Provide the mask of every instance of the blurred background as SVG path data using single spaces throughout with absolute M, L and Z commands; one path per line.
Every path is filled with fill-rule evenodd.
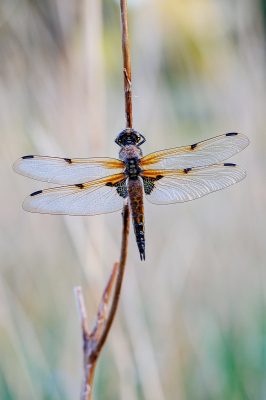
M 266 90 L 265 28 L 266 0 L 128 0 L 132 70 L 134 127 L 147 138 L 142 151 L 147 154 L 156 150 L 187 145 L 228 132 L 243 132 L 251 141 L 249 148 L 229 161 L 239 163 L 247 172 L 247 179 L 234 186 L 189 203 L 163 206 L 145 203 L 147 251 L 145 264 L 140 260 L 132 228 L 130 235 L 129 253 L 119 310 L 97 367 L 93 391 L 93 400 L 231 400 L 266 399 L 266 323 L 265 292 L 266 160 L 265 156 Z M 121 234 L 121 212 L 94 217 L 68 217 L 32 214 L 23 211 L 21 205 L 26 195 L 50 185 L 17 175 L 12 170 L 13 161 L 24 155 L 33 154 L 69 157 L 117 157 L 119 149 L 113 140 L 124 127 L 124 106 L 119 4 L 116 0 L 2 0 L 0 6 L 0 160 L 1 188 L 0 193 L 1 265 L 0 300 L 0 398 L 6 400 L 71 400 L 78 399 L 82 375 L 82 340 L 73 291 L 73 286 L 82 285 L 91 328 L 99 300 L 113 264 L 119 257 Z

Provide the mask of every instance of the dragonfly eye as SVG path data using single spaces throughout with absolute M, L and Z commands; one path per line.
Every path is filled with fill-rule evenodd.
M 115 141 L 119 146 L 132 145 L 141 145 L 145 140 L 143 136 L 131 128 L 127 128 L 119 134 Z M 144 140 L 144 141 L 142 140 L 143 138 Z

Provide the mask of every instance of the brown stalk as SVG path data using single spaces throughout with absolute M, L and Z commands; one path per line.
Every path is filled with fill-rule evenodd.
M 102 297 L 98 310 L 94 326 L 91 333 L 89 331 L 84 300 L 81 287 L 74 288 L 81 325 L 83 337 L 84 369 L 80 400 L 90 400 L 91 398 L 93 379 L 97 360 L 108 335 L 110 329 L 112 325 L 119 301 L 124 273 L 126 262 L 128 243 L 130 215 L 128 204 L 123 207 L 122 218 L 123 223 L 122 234 L 122 238 L 120 258 L 119 263 L 115 263 Z M 121 27 L 122 35 L 123 68 L 124 80 L 125 110 L 126 124 L 126 128 L 132 128 L 132 102 L 131 79 L 131 72 L 129 42 L 127 16 L 127 0 L 120 0 Z M 115 286 L 109 313 L 107 313 L 107 307 L 114 282 Z
M 120 0 L 120 10 L 121 20 L 122 42 L 123 63 L 124 81 L 125 105 L 126 128 L 133 128 L 132 109 L 132 101 L 131 78 L 131 66 L 130 57 L 129 38 L 128 29 L 127 6 L 127 0 Z
M 121 248 L 120 263 L 115 263 L 102 297 L 98 310 L 93 329 L 90 333 L 88 328 L 86 310 L 81 287 L 74 288 L 77 306 L 82 330 L 83 339 L 84 367 L 80 400 L 90 400 L 91 396 L 94 373 L 97 361 L 110 329 L 116 312 L 120 296 L 122 283 L 126 262 L 129 232 L 129 210 L 128 206 L 125 206 L 122 214 L 123 220 L 122 241 Z M 114 283 L 115 285 L 112 302 L 109 312 L 107 316 L 107 308 Z
M 116 276 L 119 264 L 115 263 L 102 297 L 95 320 L 94 326 L 91 333 L 89 331 L 85 305 L 81 287 L 74 288 L 74 291 L 82 330 L 83 338 L 84 365 L 83 378 L 80 399 L 86 400 L 91 398 L 92 387 L 93 379 L 96 363 L 98 356 L 95 352 L 95 344 L 98 340 L 104 325 L 104 322 L 106 318 L 108 302 L 109 302 L 110 295 Z

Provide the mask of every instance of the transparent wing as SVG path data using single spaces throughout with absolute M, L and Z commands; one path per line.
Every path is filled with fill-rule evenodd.
M 23 209 L 30 212 L 56 214 L 81 215 L 92 215 L 113 212 L 121 209 L 125 205 L 127 195 L 125 178 L 124 174 L 118 174 L 107 178 L 83 184 L 79 184 L 38 191 L 27 197 L 23 203 Z
M 37 180 L 62 184 L 70 184 L 87 182 L 115 174 L 121 173 L 124 169 L 124 163 L 120 160 L 109 158 L 72 159 L 40 156 L 26 156 L 19 159 L 14 163 L 13 168 L 14 171 L 20 174 Z
M 141 169 L 163 169 L 167 170 L 174 169 L 182 169 L 196 167 L 200 167 L 219 163 L 229 158 L 244 149 L 249 144 L 249 140 L 245 135 L 238 133 L 228 133 L 189 146 L 165 150 L 153 153 L 142 158 L 140 162 Z
M 244 170 L 239 166 L 227 163 L 198 168 L 189 168 L 185 170 L 171 171 L 153 171 L 143 171 L 142 175 L 144 186 L 144 190 L 148 201 L 157 204 L 168 204 L 193 200 L 201 197 L 215 191 L 220 190 L 238 182 L 245 178 L 246 174 Z

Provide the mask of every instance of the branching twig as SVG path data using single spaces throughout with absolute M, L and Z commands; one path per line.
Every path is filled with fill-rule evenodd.
M 90 334 L 88 329 L 86 311 L 81 287 L 74 288 L 74 290 L 83 336 L 84 367 L 82 387 L 81 390 L 81 400 L 87 400 L 91 398 L 92 385 L 95 368 L 98 355 L 95 351 L 95 345 L 98 341 L 104 327 L 104 323 L 106 319 L 107 309 L 111 291 L 116 277 L 119 264 L 115 263 L 105 289 L 100 303 L 92 332 Z
M 128 243 L 129 229 L 129 211 L 128 206 L 125 206 L 123 212 L 123 226 L 121 250 L 120 262 L 115 264 L 106 286 L 100 303 L 92 332 L 89 333 L 85 306 L 81 287 L 74 288 L 83 337 L 84 369 L 81 393 L 81 400 L 90 400 L 94 373 L 97 360 L 108 334 L 114 318 L 120 296 L 121 288 L 126 261 Z M 107 308 L 112 288 L 115 281 L 116 281 L 112 302 L 109 314 L 107 315 Z
M 98 311 L 94 326 L 91 333 L 89 333 L 85 306 L 81 287 L 74 288 L 83 336 L 84 366 L 84 370 L 81 394 L 81 400 L 91 400 L 93 378 L 97 360 L 104 344 L 114 319 L 120 296 L 126 261 L 128 243 L 130 214 L 128 205 L 125 205 L 122 213 L 123 223 L 120 262 L 115 264 L 105 289 Z M 123 62 L 125 104 L 126 128 L 132 128 L 132 101 L 130 56 L 127 17 L 127 0 L 120 0 L 122 40 Z M 115 288 L 109 313 L 107 316 L 107 307 L 111 291 L 115 281 Z

